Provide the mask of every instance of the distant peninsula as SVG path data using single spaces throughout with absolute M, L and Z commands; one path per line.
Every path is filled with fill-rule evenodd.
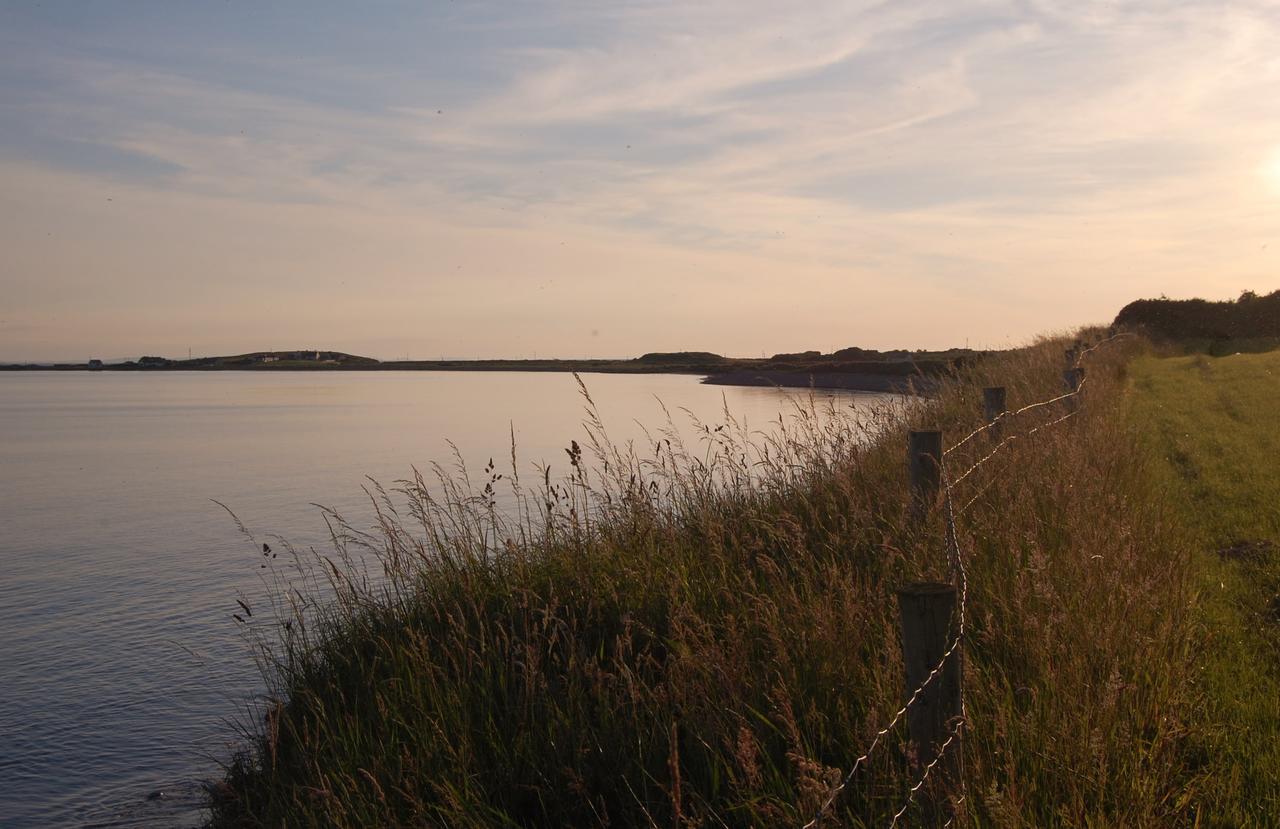
M 670 373 L 702 375 L 707 383 L 726 385 L 804 387 L 873 391 L 914 392 L 930 390 L 938 377 L 986 353 L 965 348 L 942 351 L 904 350 L 879 351 L 852 347 L 826 354 L 816 351 L 776 354 L 767 358 L 734 358 L 703 351 L 654 352 L 630 359 L 502 359 L 480 360 L 382 360 L 335 351 L 309 350 L 252 352 L 239 355 L 174 359 L 152 355 L 115 363 L 92 359 L 82 363 L 0 364 L 0 371 L 162 371 L 499 371 L 609 373 Z

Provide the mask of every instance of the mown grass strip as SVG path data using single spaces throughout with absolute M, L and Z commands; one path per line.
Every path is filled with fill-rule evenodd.
M 1280 350 L 1265 353 L 1222 356 L 1143 357 L 1132 365 L 1130 417 L 1160 461 L 1154 467 L 1159 485 L 1180 514 L 1182 531 L 1193 549 L 1192 567 L 1201 632 L 1201 647 L 1197 672 L 1203 709 L 1187 755 L 1200 765 L 1200 779 L 1188 793 L 1202 826 L 1280 826 L 1280 385 Z

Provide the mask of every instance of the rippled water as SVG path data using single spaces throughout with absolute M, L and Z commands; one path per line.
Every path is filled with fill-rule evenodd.
M 561 466 L 568 441 L 581 438 L 582 403 L 571 375 L 500 373 L 37 373 L 0 373 L 0 826 L 192 826 L 201 823 L 202 781 L 214 777 L 236 741 L 229 722 L 244 713 L 262 683 L 231 618 L 237 593 L 259 594 L 259 552 L 238 534 L 229 516 L 210 499 L 225 502 L 254 532 L 276 532 L 300 544 L 321 543 L 324 529 L 313 501 L 353 511 L 363 510 L 363 475 L 389 481 L 407 476 L 411 465 L 449 458 L 449 438 L 478 469 L 491 457 L 507 458 L 513 424 L 523 463 L 546 459 Z M 666 422 L 656 398 L 718 423 L 722 403 L 761 429 L 789 405 L 784 394 L 773 389 L 705 387 L 695 377 L 668 375 L 587 375 L 586 381 L 614 438 L 638 437 L 635 418 L 652 427 Z M 841 406 L 883 400 L 883 395 L 841 393 Z

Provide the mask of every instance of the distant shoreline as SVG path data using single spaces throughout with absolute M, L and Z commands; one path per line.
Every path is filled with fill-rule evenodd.
M 758 387 L 809 388 L 831 390 L 841 390 L 906 394 L 931 393 L 937 386 L 937 378 L 923 375 L 897 376 L 835 372 L 742 371 L 721 374 L 706 376 L 702 382 L 707 384 Z
M 477 361 L 435 365 L 392 363 L 382 363 L 371 366 L 316 365 L 306 366 L 168 366 L 164 367 L 108 366 L 92 369 L 80 364 L 43 365 L 25 364 L 0 365 L 0 372 L 115 372 L 158 373 L 202 371 L 209 372 L 331 372 L 412 371 L 437 372 L 501 372 L 638 374 L 674 374 L 701 375 L 704 384 L 756 387 L 813 388 L 833 390 L 903 393 L 929 393 L 936 385 L 936 378 L 920 373 L 907 373 L 896 375 L 822 371 L 781 371 L 765 369 L 741 369 L 711 373 L 703 369 L 680 367 L 649 368 L 626 365 L 597 365 L 590 361 L 561 361 L 556 365 L 513 365 L 507 362 Z
M 723 385 L 837 389 L 876 392 L 920 393 L 932 390 L 938 377 L 962 362 L 981 355 L 974 352 L 864 352 L 857 348 L 830 355 L 809 352 L 758 359 L 728 358 L 705 352 L 651 353 L 635 359 L 383 361 L 335 352 L 263 352 L 225 357 L 206 357 L 184 360 L 150 357 L 123 363 L 0 364 L 0 371 L 166 372 L 177 371 L 490 371 L 700 375 L 707 384 Z M 847 359 L 849 351 L 872 359 Z

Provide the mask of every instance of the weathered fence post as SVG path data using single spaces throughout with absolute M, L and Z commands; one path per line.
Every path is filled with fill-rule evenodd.
M 941 431 L 910 431 L 909 436 L 908 461 L 913 517 L 918 521 L 924 517 L 935 501 L 941 482 L 942 436 Z
M 998 441 L 1002 435 L 1002 423 L 998 421 L 1007 412 L 1005 387 L 988 387 L 983 389 L 983 413 L 986 423 L 993 424 L 992 429 L 993 434 Z
M 1068 393 L 1075 393 L 1079 391 L 1084 377 L 1084 369 L 1079 367 L 1066 369 L 1063 373 L 1064 385 Z M 1078 410 L 1080 406 L 1079 396 L 1075 395 L 1066 399 L 1066 403 L 1068 411 L 1073 412 Z
M 938 758 L 938 764 L 930 774 L 931 785 L 924 786 L 916 797 L 922 808 L 923 826 L 940 826 L 951 816 L 950 793 L 956 791 L 963 771 L 961 746 L 953 742 L 939 760 L 939 750 L 958 726 L 957 719 L 962 716 L 962 665 L 960 644 L 943 660 L 956 634 L 951 625 L 957 594 L 955 587 L 944 583 L 923 582 L 907 585 L 898 591 L 906 681 L 907 699 L 918 689 L 922 689 L 906 715 L 909 738 L 914 750 L 914 760 L 918 774 Z M 941 672 L 925 685 L 930 675 L 941 662 Z

